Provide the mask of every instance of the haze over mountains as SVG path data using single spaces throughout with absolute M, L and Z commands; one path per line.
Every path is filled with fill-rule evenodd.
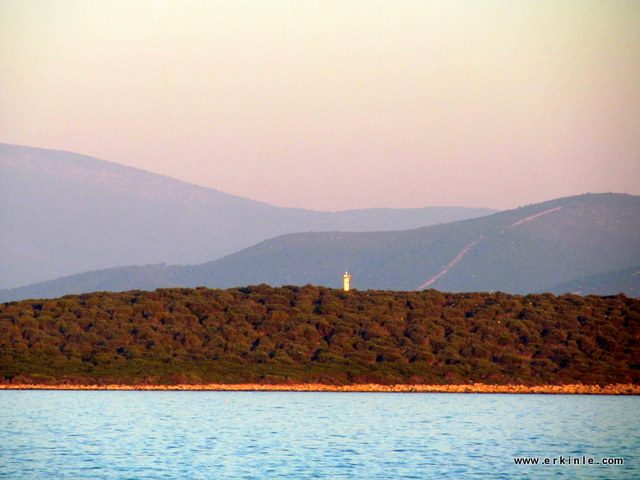
M 99 290 L 149 289 L 173 286 L 204 286 L 221 288 L 251 284 L 292 285 L 314 284 L 339 287 L 341 271 L 347 269 L 353 274 L 352 285 L 358 289 L 412 290 L 430 288 L 447 291 L 486 291 L 497 290 L 513 293 L 525 293 L 551 291 L 558 293 L 579 290 L 583 293 L 618 293 L 599 291 L 598 278 L 612 278 L 622 272 L 623 282 L 609 284 L 624 291 L 636 288 L 638 276 L 629 274 L 640 262 L 640 196 L 621 194 L 586 194 L 581 196 L 567 197 L 473 219 L 403 231 L 375 232 L 328 232 L 287 234 L 263 242 L 215 261 L 191 266 L 150 265 L 89 272 L 23 288 L 1 291 L 2 300 L 55 296 Z M 591 276 L 591 285 L 583 281 Z
M 494 211 L 482 208 L 434 207 L 414 209 L 372 209 L 336 212 L 324 212 L 278 207 L 75 153 L 11 145 L 0 144 L 0 252 L 0 288 L 14 287 L 85 271 L 132 264 L 166 263 L 189 264 L 210 261 L 284 233 L 333 230 L 366 231 L 407 229 L 481 216 Z

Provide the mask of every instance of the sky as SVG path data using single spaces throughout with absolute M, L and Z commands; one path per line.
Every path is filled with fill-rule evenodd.
M 328 210 L 374 207 L 414 207 L 453 205 L 503 209 L 579 193 L 611 191 L 640 194 L 640 1 L 478 1 L 200 1 L 0 1 L 0 142 L 74 151 L 281 206 Z

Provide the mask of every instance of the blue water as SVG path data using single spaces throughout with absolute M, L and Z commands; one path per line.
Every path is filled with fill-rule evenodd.
M 0 478 L 138 479 L 153 478 L 215 479 L 220 478 L 490 478 L 640 478 L 640 397 L 440 394 L 234 392 L 0 391 Z M 599 460 L 603 457 L 623 457 L 625 465 L 561 465 L 515 466 L 513 456 L 557 457 L 584 456 Z

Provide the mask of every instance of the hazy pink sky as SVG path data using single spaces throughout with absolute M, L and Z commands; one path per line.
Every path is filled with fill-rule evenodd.
M 586 191 L 613 191 L 640 194 L 640 1 L 371 1 L 111 1 L 107 2 L 0 0 L 0 141 L 80 152 L 279 205 L 329 210 L 378 206 L 399 207 L 454 205 L 506 208 Z

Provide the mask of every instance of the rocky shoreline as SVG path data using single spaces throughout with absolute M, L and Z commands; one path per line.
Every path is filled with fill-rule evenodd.
M 552 394 L 613 395 L 640 395 L 640 385 L 630 384 L 616 384 L 603 386 L 578 384 L 564 385 L 543 385 L 537 386 L 515 385 L 469 384 L 459 385 L 416 385 L 402 384 L 392 385 L 370 384 L 334 385 L 309 383 L 301 384 L 190 384 L 162 385 L 125 385 L 113 384 L 109 385 L 87 384 L 0 384 L 0 390 L 112 390 L 135 391 L 280 391 L 303 392 L 378 392 L 401 393 L 457 393 Z

